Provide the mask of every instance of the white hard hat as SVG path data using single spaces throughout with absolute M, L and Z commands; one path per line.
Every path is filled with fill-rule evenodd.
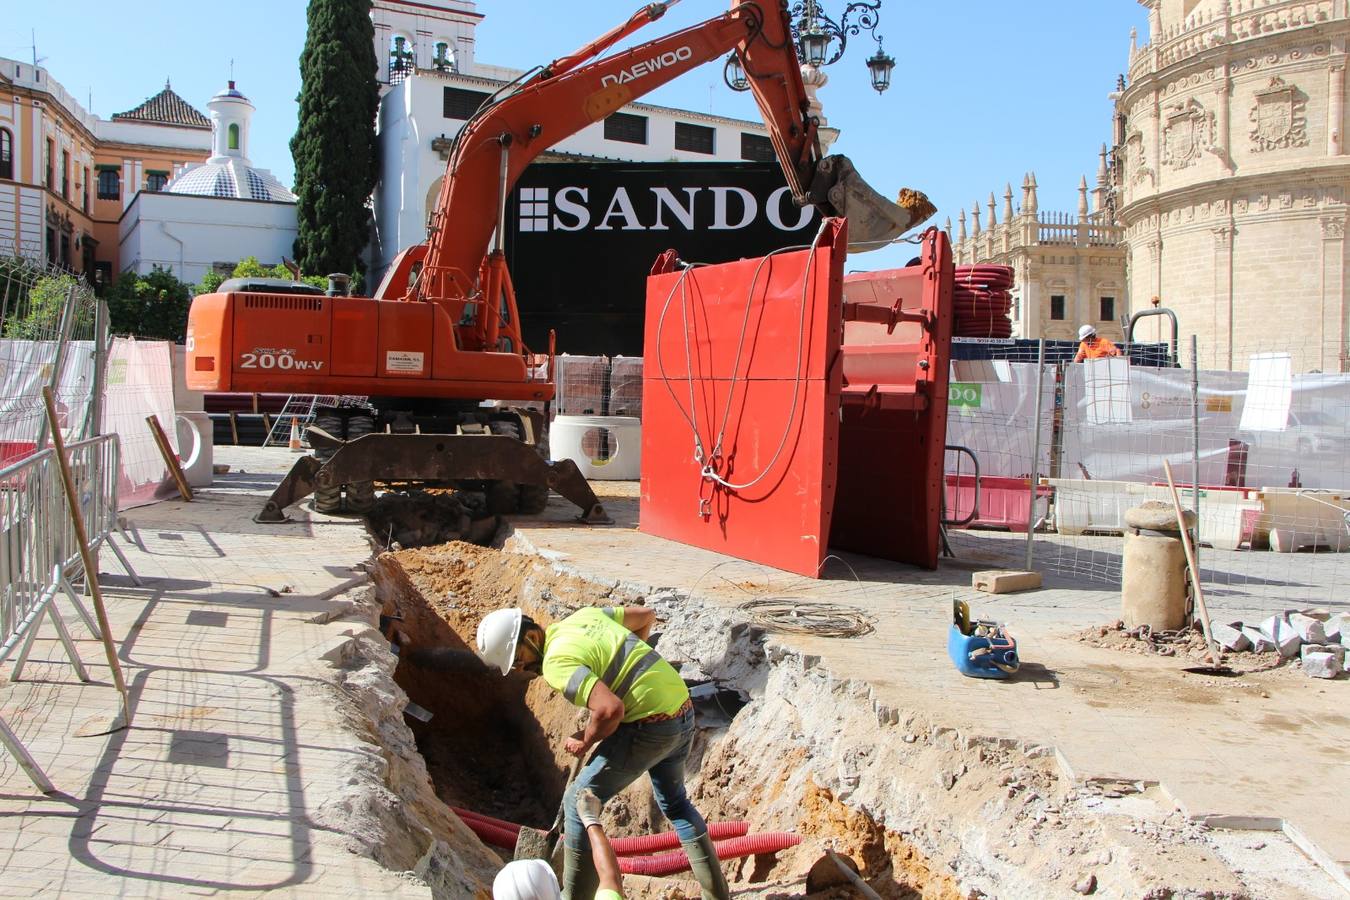
M 495 877 L 493 885 L 493 900 L 559 900 L 561 895 L 557 878 L 551 867 L 544 860 L 534 859 L 510 861 Z
M 503 675 L 509 674 L 514 661 L 523 615 L 522 610 L 517 607 L 492 611 L 482 619 L 477 629 L 477 647 L 479 655 L 488 665 L 498 668 Z
M 1079 328 L 1079 336 L 1080 340 L 1085 340 L 1089 337 L 1094 335 L 1097 333 L 1095 327 L 1089 324 L 1085 324 Z

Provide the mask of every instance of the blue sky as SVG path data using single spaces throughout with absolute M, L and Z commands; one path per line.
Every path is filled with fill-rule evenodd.
M 1109 137 L 1111 107 L 1107 95 L 1124 69 L 1131 26 L 1146 34 L 1146 11 L 1134 0 L 962 0 L 943 3 L 883 0 L 880 29 L 887 51 L 899 61 L 890 91 L 880 96 L 869 87 L 864 62 L 876 46 L 865 34 L 851 39 L 846 58 L 827 70 L 831 80 L 820 94 L 829 123 L 843 132 L 835 150 L 851 156 L 864 177 L 889 196 L 905 185 L 926 191 L 939 207 L 938 223 L 996 191 L 1001 214 L 1003 186 L 1011 181 L 1017 201 L 1024 172 L 1036 170 L 1042 210 L 1075 211 L 1079 176 L 1094 181 L 1100 145 Z M 288 142 L 295 128 L 299 54 L 305 38 L 304 3 L 293 0 L 234 0 L 225 7 L 152 0 L 109 6 L 106 2 L 20 3 L 8 3 L 0 36 L 0 55 L 31 62 L 30 31 L 36 32 L 37 54 L 60 84 L 102 117 L 133 108 L 170 81 L 176 91 L 200 110 L 229 77 L 231 60 L 237 85 L 257 106 L 249 154 L 256 165 L 270 169 L 289 185 L 293 174 Z M 521 69 L 560 56 L 619 23 L 641 5 L 640 0 L 592 0 L 570 3 L 547 0 L 478 0 L 477 59 Z M 718 61 L 644 98 L 648 102 L 757 119 L 752 101 L 725 88 Z M 654 37 L 718 14 L 725 6 L 715 0 L 683 0 L 661 21 L 637 35 Z M 888 252 L 872 255 L 880 265 L 897 264 Z M 838 0 L 825 0 L 825 9 L 839 10 Z

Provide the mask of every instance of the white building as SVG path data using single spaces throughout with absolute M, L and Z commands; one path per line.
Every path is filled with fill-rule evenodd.
M 426 240 L 426 227 L 444 178 L 452 138 L 483 101 L 522 72 L 478 63 L 474 57 L 474 30 L 484 18 L 468 0 L 374 0 L 373 13 L 377 59 L 381 60 L 382 97 L 378 123 L 382 169 L 374 194 L 375 235 L 371 249 L 371 283 L 377 283 L 398 252 Z M 773 152 L 764 123 L 635 102 L 558 143 L 541 158 L 590 159 L 635 162 L 689 161 L 693 162 L 772 161 Z M 837 129 L 821 128 L 821 144 L 827 148 L 838 136 Z
M 155 266 L 172 270 L 178 279 L 197 284 L 208 271 L 227 275 L 238 261 L 252 255 L 268 266 L 291 254 L 297 231 L 295 197 L 270 171 L 253 166 L 247 151 L 253 104 L 231 83 L 208 103 L 212 130 L 212 155 L 203 163 L 182 169 L 162 193 L 140 192 L 131 200 L 119 223 L 120 258 L 124 267 L 145 275 Z

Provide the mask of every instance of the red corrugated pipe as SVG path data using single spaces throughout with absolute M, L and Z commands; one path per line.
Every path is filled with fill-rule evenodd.
M 745 856 L 779 851 L 801 843 L 801 837 L 795 834 L 771 832 L 745 836 L 719 842 L 714 845 L 719 860 L 733 859 Z M 626 857 L 619 860 L 620 869 L 623 873 L 656 877 L 673 875 L 690 869 L 686 854 L 681 850 L 650 857 Z
M 521 829 L 520 825 L 466 809 L 452 808 L 457 815 L 487 843 L 497 846 L 514 847 L 515 839 Z M 612 845 L 617 856 L 638 856 L 679 847 L 679 837 L 674 831 L 656 834 L 612 839 Z M 748 833 L 748 823 L 741 821 L 709 823 L 709 832 L 715 841 L 741 837 Z M 495 843 L 506 840 L 508 834 L 512 837 L 509 843 Z
M 613 839 L 611 843 L 617 856 L 641 856 L 664 850 L 672 850 L 680 846 L 678 835 L 672 831 L 657 834 Z M 742 837 L 748 833 L 748 822 L 718 822 L 708 824 L 708 831 L 715 841 Z

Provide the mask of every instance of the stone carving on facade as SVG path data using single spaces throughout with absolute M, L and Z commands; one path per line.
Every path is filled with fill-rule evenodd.
M 1194 98 L 1185 103 L 1169 108 L 1165 114 L 1166 123 L 1163 133 L 1163 163 L 1175 169 L 1182 169 L 1194 164 L 1200 157 L 1203 151 L 1211 145 L 1214 132 L 1214 114 L 1208 111 Z
M 1345 217 L 1332 217 L 1328 216 L 1321 219 L 1321 228 L 1324 239 L 1336 240 L 1343 239 L 1345 231 Z
M 1272 78 L 1268 88 L 1255 94 L 1255 105 L 1249 114 L 1254 127 L 1250 134 L 1254 152 L 1260 152 L 1308 146 L 1306 110 L 1307 96 L 1295 86 L 1288 84 L 1279 76 Z
M 1152 187 L 1157 183 L 1154 171 L 1147 166 L 1142 133 L 1136 130 L 1128 135 L 1125 146 L 1126 168 L 1130 174 L 1131 182 L 1136 185 L 1143 184 L 1146 180 Z

